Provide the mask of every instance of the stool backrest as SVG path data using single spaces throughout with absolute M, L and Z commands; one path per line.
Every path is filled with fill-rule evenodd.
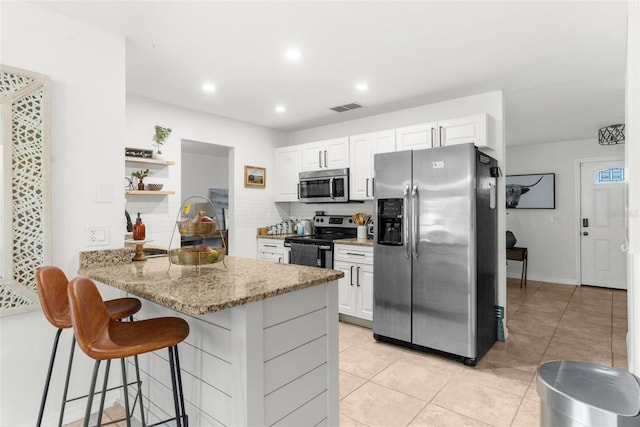
M 67 293 L 67 287 L 69 282 L 65 274 L 60 268 L 53 266 L 44 266 L 37 269 L 35 274 L 38 293 L 43 312 L 50 323 L 57 328 L 64 329 L 72 326 L 69 309 L 69 305 Z
M 82 277 L 76 277 L 70 281 L 67 291 L 69 302 L 71 318 L 77 343 L 84 352 L 91 357 L 99 359 L 101 357 L 94 357 L 94 352 L 91 344 L 95 342 L 102 336 L 105 329 L 109 327 L 110 318 L 103 300 L 95 284 L 91 279 Z

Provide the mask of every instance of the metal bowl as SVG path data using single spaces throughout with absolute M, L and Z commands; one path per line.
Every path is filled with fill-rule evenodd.
M 170 260 L 172 264 L 181 265 L 203 265 L 217 263 L 223 261 L 226 251 L 224 248 L 213 248 L 218 254 L 217 258 L 210 257 L 211 253 L 203 252 L 198 252 L 193 248 L 181 248 L 179 249 L 174 249 L 169 251 Z
M 147 184 L 147 186 L 148 190 L 153 191 L 159 191 L 163 188 L 163 184 L 151 183 L 149 184 Z
M 213 234 L 216 230 L 216 222 L 196 222 L 180 221 L 177 223 L 179 231 L 181 235 L 208 235 Z

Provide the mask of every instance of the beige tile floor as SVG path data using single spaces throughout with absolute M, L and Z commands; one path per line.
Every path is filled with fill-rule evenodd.
M 592 287 L 578 287 L 530 281 L 525 289 L 519 289 L 519 280 L 509 279 L 507 291 L 508 339 L 506 343 L 496 343 L 476 367 L 467 367 L 460 363 L 378 342 L 373 339 L 371 330 L 340 322 L 339 334 L 340 368 L 340 425 L 344 427 L 411 426 L 513 426 L 522 427 L 539 425 L 539 399 L 536 391 L 535 370 L 541 362 L 557 359 L 583 360 L 623 368 L 627 367 L 625 339 L 627 328 L 626 292 Z M 106 409 L 106 420 L 121 417 L 122 407 Z M 67 425 L 71 427 L 81 426 L 78 421 Z M 112 425 L 120 427 L 126 423 Z
M 557 359 L 583 360 L 623 368 L 627 366 L 625 341 L 627 326 L 626 292 L 592 287 L 578 287 L 530 281 L 525 289 L 519 289 L 519 280 L 509 279 L 507 293 L 509 339 L 504 343 L 497 343 L 475 367 L 377 342 L 373 339 L 371 330 L 343 323 L 340 324 L 340 426 L 539 426 L 539 399 L 536 391 L 535 370 L 541 362 Z

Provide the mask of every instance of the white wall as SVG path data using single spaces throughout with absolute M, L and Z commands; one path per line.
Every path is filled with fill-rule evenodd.
M 257 249 L 256 229 L 267 224 L 280 222 L 283 218 L 274 201 L 274 185 L 269 182 L 269 171 L 273 170 L 273 149 L 286 143 L 287 137 L 286 133 L 240 122 L 132 95 L 127 95 L 127 121 L 125 142 L 122 146 L 150 148 L 154 126 L 158 124 L 172 128 L 170 139 L 162 146 L 165 159 L 176 161 L 176 165 L 163 168 L 158 174 L 158 180 L 161 173 L 165 188 L 175 190 L 177 194 L 159 199 L 155 196 L 129 196 L 126 201 L 129 212 L 142 212 L 148 239 L 153 239 L 155 244 L 168 247 L 172 238 L 174 223 L 182 201 L 190 195 L 180 193 L 181 163 L 181 140 L 197 141 L 230 147 L 229 162 L 229 179 L 230 201 L 229 223 L 230 254 L 255 258 Z M 267 167 L 266 189 L 244 188 L 244 165 Z
M 595 139 L 551 143 L 510 146 L 506 149 L 507 163 L 506 175 L 537 173 L 555 173 L 555 191 L 556 209 L 507 209 L 507 229 L 512 231 L 517 239 L 517 246 L 528 247 L 528 279 L 567 284 L 577 284 L 576 267 L 578 252 L 576 241 L 576 223 L 579 209 L 576 205 L 576 160 L 601 157 L 624 156 L 624 146 L 602 146 Z M 508 273 L 509 277 L 521 277 L 521 262 L 509 262 Z M 559 223 L 552 223 L 552 217 L 556 217 Z
M 486 150 L 487 154 L 495 158 L 504 172 L 505 168 L 504 111 L 503 95 L 501 91 L 475 95 L 388 113 L 295 132 L 290 134 L 289 145 L 297 144 L 337 137 L 347 136 L 389 129 L 482 113 L 487 113 L 490 117 L 488 129 L 489 136 L 496 144 L 496 150 Z M 372 203 L 345 205 L 311 205 L 301 207 L 291 203 L 289 210 L 294 216 L 301 216 L 310 214 L 314 210 L 324 210 L 330 213 L 354 213 L 360 211 L 373 213 Z M 498 236 L 504 236 L 506 229 L 504 190 L 504 178 L 499 178 L 498 183 Z M 506 307 L 506 270 L 504 262 L 498 262 L 498 303 Z M 498 239 L 498 260 L 505 259 L 505 244 L 504 239 Z
M 229 158 L 211 155 L 202 154 L 198 154 L 182 151 L 182 165 L 190 165 L 182 168 L 181 187 L 182 191 L 192 195 L 198 195 L 209 198 L 209 188 L 228 188 L 229 174 Z
M 122 233 L 115 225 L 123 222 L 123 203 L 122 180 L 123 174 L 122 147 L 125 131 L 125 40 L 120 37 L 54 14 L 23 2 L 0 2 L 1 13 L 0 32 L 2 63 L 50 76 L 52 225 L 52 262 L 60 267 L 70 276 L 75 275 L 78 267 L 78 252 L 85 249 L 85 226 L 90 225 L 110 225 L 110 246 L 122 246 Z M 44 319 L 40 310 L 1 320 L 2 341 L 0 371 L 0 425 L 7 426 L 35 425 L 50 350 L 55 330 Z M 91 363 L 80 354 L 75 367 L 78 374 L 73 381 L 71 393 L 80 394 L 87 389 L 86 378 L 90 375 Z M 111 203 L 96 203 L 96 190 L 99 182 L 113 187 Z M 64 376 L 54 378 L 51 391 L 52 396 L 61 396 Z M 58 404 L 54 399 L 48 407 L 50 413 L 56 413 Z M 64 341 L 60 360 L 64 360 L 69 341 Z

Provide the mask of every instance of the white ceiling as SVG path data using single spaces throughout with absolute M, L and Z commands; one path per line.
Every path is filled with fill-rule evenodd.
M 267 127 L 293 131 L 488 91 L 504 89 L 506 110 L 506 140 L 508 145 L 595 138 L 599 127 L 624 122 L 624 88 L 626 45 L 626 1 L 478 1 L 464 2 L 442 1 L 254 1 L 172 1 L 37 1 L 38 5 L 127 37 L 127 92 Z M 294 45 L 302 51 L 302 60 L 292 64 L 284 58 L 284 50 Z M 337 114 L 328 108 L 351 102 L 361 103 L 365 108 Z M 203 93 L 200 86 L 207 80 L 218 86 L 213 96 Z M 367 93 L 356 92 L 354 85 L 361 80 L 369 82 Z M 287 106 L 284 115 L 273 111 L 277 103 Z

